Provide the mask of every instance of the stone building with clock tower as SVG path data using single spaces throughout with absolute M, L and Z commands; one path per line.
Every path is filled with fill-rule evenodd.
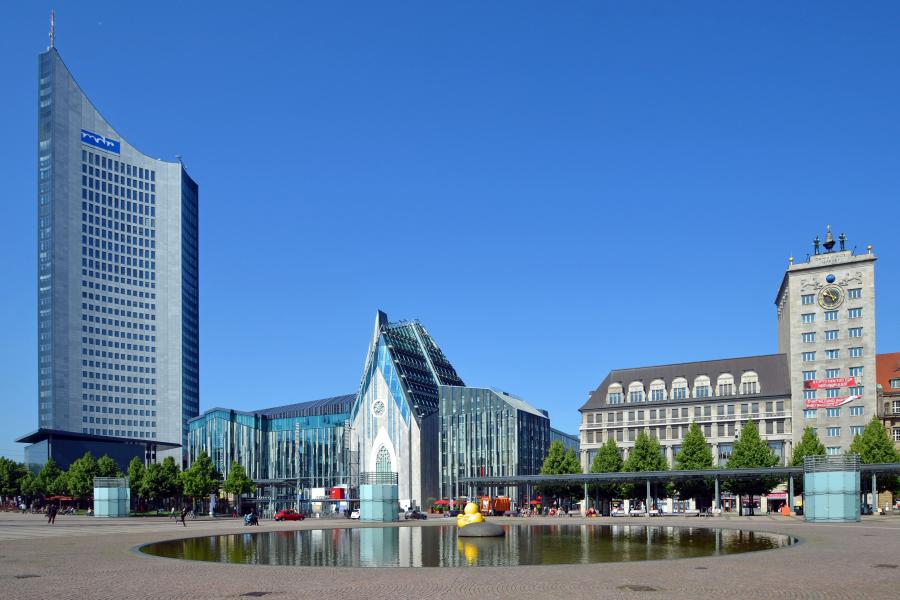
M 813 253 L 806 262 L 798 263 L 791 259 L 775 299 L 778 319 L 778 352 L 787 357 L 792 401 L 793 441 L 798 443 L 806 427 L 813 427 L 829 454 L 841 454 L 848 450 L 853 439 L 876 414 L 876 389 L 875 258 L 870 245 L 863 255 L 846 249 L 846 237 L 841 233 L 838 247 L 829 227 L 823 244 L 817 236 L 813 243 Z

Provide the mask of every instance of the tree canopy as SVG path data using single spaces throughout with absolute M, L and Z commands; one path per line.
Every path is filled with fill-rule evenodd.
M 850 452 L 860 455 L 860 463 L 869 464 L 900 462 L 900 456 L 882 423 L 877 417 L 873 417 L 872 421 L 866 426 L 862 434 L 855 436 L 851 444 Z M 882 476 L 877 478 L 878 491 L 892 490 L 896 489 L 900 480 L 894 476 Z
M 138 499 L 144 497 L 142 489 L 143 482 L 146 471 L 143 460 L 139 457 L 135 456 L 130 462 L 128 466 L 128 470 L 129 486 L 131 490 L 132 499 Z
M 245 470 L 241 464 L 236 461 L 233 461 L 228 475 L 224 481 L 223 486 L 225 492 L 240 496 L 244 494 L 248 494 L 254 492 L 256 488 L 252 481 L 247 475 Z
M 742 427 L 740 433 L 733 446 L 732 454 L 727 463 L 727 468 L 768 468 L 776 466 L 779 461 L 778 457 L 760 436 L 755 421 L 749 420 Z M 746 495 L 752 496 L 765 494 L 779 483 L 779 479 L 771 477 L 762 477 L 753 479 L 730 480 L 726 487 L 739 496 Z M 752 515 L 752 502 L 750 510 Z
M 633 472 L 656 471 L 668 471 L 668 464 L 657 439 L 651 437 L 643 430 L 638 433 L 635 444 L 623 466 L 623 471 Z
M 590 468 L 590 473 L 604 473 L 619 472 L 622 470 L 623 462 L 618 448 L 614 439 L 610 438 L 599 450 L 592 462 Z M 621 493 L 621 485 L 614 483 L 606 483 L 602 484 L 593 484 L 590 489 L 602 499 L 610 500 Z
M 572 449 L 567 452 L 561 441 L 552 442 L 540 471 L 540 475 L 575 474 L 583 473 L 577 456 Z M 577 486 L 565 485 L 548 485 L 541 487 L 544 494 L 559 498 L 568 498 L 578 493 Z
M 713 457 L 712 452 L 698 423 L 694 422 L 690 426 L 682 441 L 681 451 L 675 456 L 675 470 L 707 470 L 713 468 Z M 694 498 L 698 504 L 705 506 L 710 503 L 712 496 L 712 488 L 709 481 L 701 480 L 680 480 L 675 483 L 675 488 L 681 498 Z
M 184 494 L 195 500 L 204 497 L 217 491 L 219 486 L 220 476 L 210 458 L 205 452 L 201 452 L 197 459 L 192 463 L 190 467 L 181 473 L 181 480 L 183 487 Z
M 107 455 L 105 454 L 97 460 L 97 477 L 107 477 L 116 478 L 124 476 L 116 461 Z
M 98 470 L 97 463 L 91 452 L 88 451 L 82 456 L 71 463 L 68 470 L 67 476 L 68 493 L 74 497 L 83 500 L 92 496 L 93 490 L 93 481 L 94 477 L 98 476 Z
M 13 496 L 26 493 L 22 491 L 22 484 L 24 479 L 28 472 L 24 464 L 16 462 L 5 457 L 0 457 L 0 496 Z
M 826 453 L 826 449 L 823 443 L 819 439 L 814 429 L 808 426 L 804 431 L 801 441 L 794 448 L 791 462 L 792 466 L 803 466 L 805 456 L 824 456 Z

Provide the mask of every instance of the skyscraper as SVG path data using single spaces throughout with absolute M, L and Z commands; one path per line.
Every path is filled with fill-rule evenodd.
M 198 187 L 180 162 L 167 162 L 143 155 L 107 122 L 83 92 L 52 45 L 38 57 L 38 353 L 39 431 L 19 441 L 39 442 L 48 437 L 40 432 L 73 432 L 89 450 L 92 442 L 138 443 L 153 450 L 186 444 L 187 421 L 199 413 Z M 181 450 L 169 450 L 181 460 Z

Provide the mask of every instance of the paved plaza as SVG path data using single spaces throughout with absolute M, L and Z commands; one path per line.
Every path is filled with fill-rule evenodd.
M 186 528 L 166 518 L 94 519 L 87 517 L 59 517 L 55 526 L 49 526 L 41 516 L 1 513 L 0 518 L 0 599 L 195 598 L 392 598 L 693 598 L 897 598 L 900 590 L 900 517 L 868 517 L 858 524 L 808 524 L 797 518 L 776 517 L 668 518 L 652 519 L 652 525 L 718 526 L 788 533 L 801 539 L 803 543 L 779 550 L 731 556 L 626 563 L 525 567 L 362 569 L 314 567 L 273 567 L 182 561 L 140 555 L 133 548 L 148 542 L 182 537 L 247 531 L 238 520 L 188 520 Z M 310 521 L 299 523 L 264 522 L 256 531 L 331 527 L 366 526 L 344 520 Z M 565 524 L 647 524 L 646 519 L 571 519 Z M 493 519 L 498 522 L 560 523 L 563 519 L 539 518 L 535 519 Z M 405 525 L 428 527 L 447 523 L 440 518 Z

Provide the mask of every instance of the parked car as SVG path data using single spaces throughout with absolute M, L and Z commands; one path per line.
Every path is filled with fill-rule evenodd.
M 411 509 L 405 512 L 405 519 L 418 519 L 423 520 L 427 519 L 427 515 L 415 509 Z
M 350 514 L 350 519 L 355 520 L 361 519 L 360 518 L 360 510 L 358 509 L 354 509 Z
M 277 512 L 274 516 L 275 521 L 299 521 L 305 519 L 305 515 L 296 511 L 292 509 L 286 509 Z

